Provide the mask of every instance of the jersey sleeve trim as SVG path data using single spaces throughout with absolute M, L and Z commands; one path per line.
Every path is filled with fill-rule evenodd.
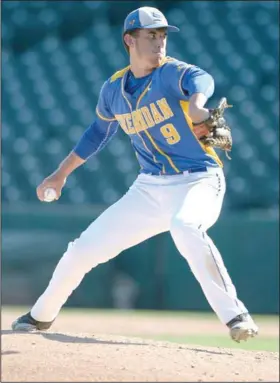
M 97 108 L 96 109 L 96 113 L 98 117 L 102 120 L 110 122 L 110 121 L 114 122 L 112 121 L 116 121 L 116 118 L 109 118 L 105 117 L 99 112 Z
M 103 144 L 106 143 L 107 139 L 108 139 L 111 128 L 111 126 L 113 122 L 110 122 L 110 123 L 107 128 L 106 134 L 103 140 L 102 140 L 97 148 L 92 154 L 94 154 L 98 153 Z
M 191 66 L 187 66 L 183 72 L 182 73 L 179 79 L 179 87 L 180 91 L 184 97 L 186 95 L 183 90 L 182 86 L 182 82 L 184 75 L 189 68 Z

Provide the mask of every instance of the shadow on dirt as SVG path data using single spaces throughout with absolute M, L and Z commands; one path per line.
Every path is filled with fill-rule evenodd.
M 217 351 L 208 349 L 207 348 L 203 349 L 202 348 L 190 347 L 186 344 L 185 345 L 179 344 L 178 345 L 178 349 L 185 350 L 193 351 L 197 353 L 202 353 L 218 355 L 226 355 L 233 356 L 233 353 L 227 352 L 224 350 L 219 351 L 219 348 L 217 348 Z M 166 345 L 161 345 L 161 347 L 168 348 L 168 346 Z M 174 344 L 173 341 L 172 344 Z M 153 345 L 156 346 L 158 345 Z
M 17 334 L 24 335 L 34 335 L 41 336 L 48 340 L 60 342 L 65 343 L 69 343 L 92 344 L 97 344 L 116 345 L 120 345 L 127 346 L 131 345 L 138 346 L 145 346 L 148 344 L 139 342 L 138 343 L 127 341 L 107 341 L 98 339 L 87 337 L 82 337 L 64 334 L 58 333 L 36 332 L 27 332 L 8 330 L 1 330 L 2 335 L 13 335 Z
M 195 348 L 185 347 L 185 349 L 197 352 L 200 352 L 209 354 L 224 355 L 228 355 L 233 356 L 233 354 L 229 352 L 222 351 L 218 351 L 203 349 Z
M 127 346 L 130 345 L 143 346 L 148 344 L 142 343 L 138 343 L 126 341 L 107 341 L 93 338 L 95 337 L 93 336 L 92 338 L 88 337 L 82 337 L 69 335 L 58 333 L 40 333 L 42 334 L 38 334 L 49 340 L 61 342 L 66 343 L 90 343 L 94 344 L 121 345 Z
M 15 351 L 1 351 L 1 354 L 2 356 L 7 355 L 18 354 L 21 352 Z
M 119 341 L 115 341 L 103 340 L 94 338 L 94 334 L 92 337 L 84 337 L 73 335 L 59 333 L 39 332 L 24 332 L 20 331 L 16 332 L 12 330 L 1 330 L 2 335 L 13 335 L 17 334 L 24 335 L 33 335 L 40 336 L 48 340 L 64 343 L 94 344 L 115 345 L 130 346 L 128 345 L 142 346 L 152 345 L 145 343 L 139 341 L 138 343 L 127 340 Z M 224 350 L 217 349 L 217 351 L 207 349 L 192 347 L 187 346 L 189 345 L 178 345 L 178 349 L 193 351 L 197 353 L 201 353 L 217 355 L 228 355 L 232 356 L 233 354 Z M 168 348 L 168 345 L 160 345 L 155 342 L 154 347 L 161 347 Z

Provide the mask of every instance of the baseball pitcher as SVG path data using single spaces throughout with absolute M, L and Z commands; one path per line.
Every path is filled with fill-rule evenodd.
M 156 8 L 142 7 L 128 14 L 124 22 L 123 41 L 129 55 L 130 65 L 111 76 L 102 87 L 96 109 L 96 117 L 71 152 L 51 175 L 46 178 L 37 188 L 38 199 L 43 201 L 54 192 L 55 199 L 59 198 L 68 176 L 92 156 L 98 154 L 121 127 L 129 137 L 140 165 L 139 175 L 124 196 L 100 215 L 78 238 L 71 242 L 56 267 L 48 286 L 32 308 L 30 312 L 20 317 L 11 326 L 16 331 L 45 330 L 49 328 L 73 290 L 77 288 L 85 275 L 94 267 L 115 257 L 123 251 L 157 234 L 169 231 L 179 252 L 186 260 L 212 308 L 222 323 L 228 326 L 231 338 L 238 342 L 258 334 L 258 329 L 243 303 L 238 299 L 236 291 L 218 250 L 207 234 L 207 230 L 216 222 L 220 213 L 225 191 L 225 181 L 222 162 L 215 151 L 216 146 L 228 153 L 232 145 L 231 131 L 224 117 L 224 112 L 228 106 L 226 98 L 221 99 L 216 108 L 210 110 L 204 106 L 214 91 L 214 81 L 211 75 L 198 67 L 166 56 L 166 49 L 168 32 L 179 32 L 177 27 L 169 25 L 164 15 Z

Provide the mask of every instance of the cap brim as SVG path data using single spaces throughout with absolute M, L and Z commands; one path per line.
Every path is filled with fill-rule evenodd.
M 164 24 L 151 24 L 153 25 L 149 25 L 144 27 L 143 26 L 139 29 L 151 29 L 164 28 L 168 28 L 166 29 L 170 32 L 178 32 L 181 30 L 178 27 Z

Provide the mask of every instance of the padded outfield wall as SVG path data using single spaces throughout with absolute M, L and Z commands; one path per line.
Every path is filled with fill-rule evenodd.
M 134 307 L 144 309 L 211 310 L 187 264 L 177 251 L 169 234 L 165 233 L 125 251 L 108 263 L 100 265 L 88 274 L 78 289 L 73 294 L 66 305 L 88 307 Z M 67 247 L 68 242 L 76 238 L 99 213 L 104 207 L 89 206 L 74 210 L 62 205 L 56 206 L 46 205 L 40 209 L 31 207 L 16 209 L 3 207 L 2 218 L 2 281 L 3 291 L 2 298 L 4 304 L 31 304 L 45 288 L 56 264 Z M 236 286 L 240 297 L 252 312 L 261 313 L 277 313 L 279 298 L 279 228 L 278 217 L 260 213 L 245 212 L 240 214 L 224 213 L 214 227 L 209 230 L 210 235 L 222 253 L 227 268 Z

